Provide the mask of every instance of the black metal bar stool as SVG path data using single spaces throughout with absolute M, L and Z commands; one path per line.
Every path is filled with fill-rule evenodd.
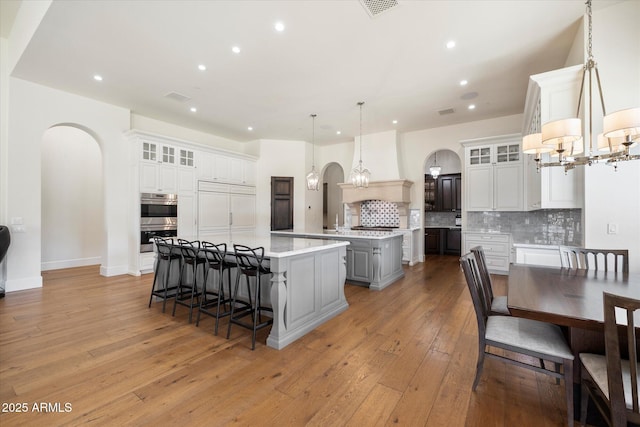
M 238 270 L 231 308 L 230 319 L 228 327 L 227 338 L 230 338 L 231 324 L 236 324 L 245 328 L 252 330 L 252 350 L 255 349 L 256 331 L 270 325 L 274 322 L 272 316 L 263 322 L 262 318 L 262 311 L 273 312 L 272 308 L 263 306 L 261 299 L 261 277 L 271 273 L 269 267 L 264 264 L 264 247 L 250 248 L 246 246 L 234 244 L 234 249 Z M 237 300 L 241 275 L 245 277 L 247 288 L 248 299 L 246 302 L 242 300 Z M 251 296 L 251 277 L 253 277 L 256 289 L 252 300 Z M 251 316 L 253 322 L 249 323 L 244 322 L 240 319 L 247 316 Z M 243 305 L 240 309 L 236 311 L 236 304 Z
M 231 269 L 236 267 L 235 259 L 229 260 L 227 252 L 227 245 L 224 243 L 218 245 L 208 242 L 202 241 L 200 255 L 206 262 L 204 285 L 200 302 L 199 309 L 196 321 L 196 326 L 199 326 L 201 313 L 206 314 L 215 318 L 215 335 L 219 334 L 218 333 L 219 318 L 231 315 L 232 292 L 231 291 Z M 209 274 L 212 270 L 217 272 L 217 287 L 214 289 L 207 288 Z M 228 293 L 225 294 L 224 287 L 224 276 L 225 270 L 227 273 L 227 281 Z M 221 313 L 221 306 L 224 308 Z
M 154 237 L 154 241 L 156 249 L 156 258 L 154 278 L 148 307 L 150 307 L 154 296 L 163 299 L 162 311 L 165 312 L 167 298 L 174 298 L 177 288 L 177 283 L 174 284 L 170 283 L 171 277 L 172 265 L 176 263 L 180 272 L 182 256 L 180 252 L 175 250 L 173 244 L 173 239 L 166 239 L 159 237 Z
M 201 290 L 204 286 L 204 280 L 206 261 L 204 258 L 198 256 L 200 249 L 200 241 L 195 241 L 191 242 L 181 239 L 177 239 L 182 256 L 182 265 L 180 277 L 175 296 L 172 315 L 175 316 L 176 308 L 177 304 L 183 305 L 189 309 L 189 324 L 192 320 L 193 309 L 198 307 L 201 294 Z M 202 282 L 198 282 L 198 269 L 202 274 Z

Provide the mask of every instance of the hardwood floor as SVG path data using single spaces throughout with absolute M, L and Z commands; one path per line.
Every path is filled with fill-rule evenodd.
M 97 266 L 44 272 L 42 289 L 10 293 L 0 301 L 0 425 L 75 425 L 87 423 L 99 425 L 263 425 L 374 426 L 378 425 L 437 426 L 564 426 L 565 417 L 564 390 L 553 378 L 488 359 L 477 392 L 471 392 L 477 354 L 477 330 L 475 314 L 456 256 L 428 257 L 425 263 L 406 268 L 406 277 L 380 292 L 350 285 L 345 288 L 350 309 L 281 351 L 264 346 L 268 331 L 261 332 L 255 351 L 251 351 L 250 331 L 233 327 L 230 341 L 226 339 L 226 320 L 222 323 L 219 337 L 213 335 L 213 319 L 205 316 L 198 327 L 187 323 L 187 308 L 178 306 L 176 317 L 170 315 L 172 303 L 164 314 L 158 301 L 147 308 L 152 275 L 100 277 Z M 495 275 L 496 293 L 504 293 L 505 279 Z M 33 411 L 41 403 L 55 412 Z M 26 403 L 26 413 L 15 413 L 22 403 Z

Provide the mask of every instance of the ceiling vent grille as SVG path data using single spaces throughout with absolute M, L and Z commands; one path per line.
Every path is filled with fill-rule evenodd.
M 166 93 L 165 98 L 166 98 L 183 103 L 190 100 L 191 98 L 187 96 L 175 92 L 171 92 L 167 94 Z
M 448 108 L 446 109 L 440 110 L 439 109 L 438 114 L 442 116 L 443 115 L 453 114 L 456 111 L 452 108 Z
M 369 15 L 373 18 L 393 8 L 398 6 L 398 0 L 360 0 L 360 2 Z

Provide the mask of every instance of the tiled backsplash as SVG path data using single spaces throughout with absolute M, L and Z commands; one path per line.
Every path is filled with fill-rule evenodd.
M 513 243 L 579 246 L 583 246 L 582 215 L 581 209 L 555 209 L 551 210 L 539 210 L 527 212 L 468 212 L 466 219 L 466 229 L 470 231 L 487 231 L 511 233 Z
M 455 226 L 456 212 L 425 212 L 425 227 L 446 227 Z
M 360 225 L 366 227 L 399 227 L 400 221 L 399 211 L 397 205 L 394 203 L 378 200 L 368 200 L 363 202 L 362 202 L 360 210 Z

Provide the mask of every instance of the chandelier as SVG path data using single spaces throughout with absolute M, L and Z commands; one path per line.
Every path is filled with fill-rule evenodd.
M 437 152 L 435 152 L 434 155 L 434 163 L 430 168 L 429 170 L 431 175 L 433 179 L 437 179 L 441 172 L 441 167 L 437 165 Z
M 523 139 L 523 152 L 536 155 L 535 159 L 538 171 L 541 167 L 564 167 L 565 171 L 571 170 L 577 166 L 590 165 L 594 163 L 602 163 L 612 164 L 616 170 L 618 161 L 640 160 L 640 155 L 630 153 L 630 148 L 636 145 L 640 139 L 640 107 L 632 108 L 615 112 L 607 115 L 606 112 L 597 64 L 592 53 L 592 21 L 591 0 L 587 0 L 586 5 L 588 20 L 588 56 L 587 61 L 583 68 L 583 72 L 576 116 L 579 117 L 581 104 L 585 87 L 585 82 L 588 76 L 588 84 L 589 98 L 588 115 L 589 121 L 588 146 L 582 136 L 582 122 L 580 118 L 572 118 L 548 122 L 542 125 L 542 132 L 526 135 Z M 597 136 L 596 145 L 594 150 L 593 125 L 593 103 L 592 90 L 594 73 L 602 108 L 603 120 L 603 133 Z M 549 153 L 554 161 L 546 162 L 541 162 L 541 153 Z
M 362 144 L 363 140 L 362 131 L 362 105 L 365 103 L 361 101 L 357 104 L 360 108 L 360 136 L 359 147 L 360 151 L 359 162 L 357 166 L 352 170 L 351 175 L 351 180 L 354 187 L 359 188 L 364 188 L 368 187 L 369 183 L 370 175 L 370 171 L 364 167 L 362 160 Z
M 307 190 L 318 191 L 319 189 L 319 175 L 315 169 L 315 122 L 316 114 L 311 114 L 312 120 L 312 166 L 311 171 L 307 174 L 306 178 Z

